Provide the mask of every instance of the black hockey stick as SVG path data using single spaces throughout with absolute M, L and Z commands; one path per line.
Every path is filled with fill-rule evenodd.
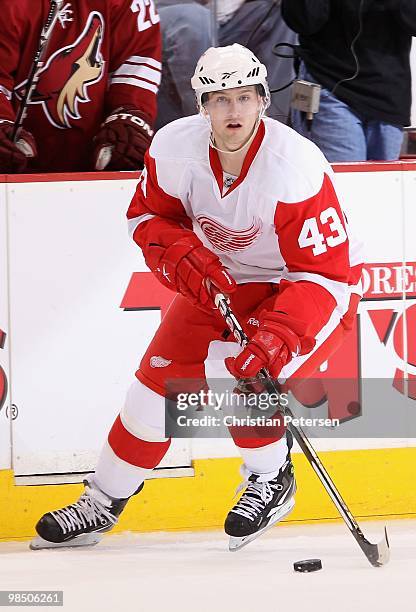
M 370 563 L 376 567 L 386 564 L 389 560 L 390 551 L 386 526 L 384 530 L 384 538 L 377 544 L 370 543 L 363 534 L 359 526 L 322 463 L 301 427 L 293 424 L 293 414 L 288 407 L 281 408 L 283 415 L 291 417 L 291 421 L 288 426 L 302 451 L 332 500 L 355 539 Z M 248 338 L 232 310 L 226 297 L 222 293 L 217 293 L 211 284 L 210 290 L 216 305 L 237 342 L 243 347 L 249 342 Z M 261 369 L 261 380 L 269 393 L 278 394 L 278 388 L 266 369 Z
M 12 141 L 15 142 L 18 140 L 18 135 L 26 116 L 28 107 L 39 78 L 39 74 L 40 70 L 43 66 L 42 59 L 46 50 L 47 44 L 58 18 L 61 7 L 64 0 L 51 0 L 51 4 L 48 16 L 41 32 L 39 43 L 30 71 L 27 82 L 24 95 L 18 110 L 12 134 Z

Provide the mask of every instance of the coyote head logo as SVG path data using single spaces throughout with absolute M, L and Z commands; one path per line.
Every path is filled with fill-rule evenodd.
M 90 14 L 86 25 L 81 35 L 73 44 L 57 50 L 48 60 L 45 66 L 40 70 L 38 82 L 30 103 L 35 104 L 41 104 L 48 119 L 55 127 L 62 129 L 73 127 L 70 122 L 82 118 L 79 109 L 79 103 L 85 103 L 90 101 L 87 90 L 89 86 L 99 81 L 104 73 L 104 62 L 101 51 L 104 29 L 104 22 L 101 14 L 95 11 Z M 26 80 L 16 88 L 16 94 L 19 98 L 24 95 Z

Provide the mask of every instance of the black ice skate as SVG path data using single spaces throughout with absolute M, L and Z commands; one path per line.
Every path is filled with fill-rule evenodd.
M 279 471 L 268 474 L 255 474 L 249 471 L 243 466 L 242 471 L 246 479 L 239 488 L 237 492 L 246 486 L 245 490 L 238 502 L 229 513 L 225 522 L 225 532 L 230 536 L 229 547 L 231 551 L 237 550 L 255 539 L 291 512 L 295 504 L 294 495 L 296 491 L 296 485 L 292 463 L 289 457 Z
M 39 536 L 30 543 L 30 548 L 34 550 L 50 548 L 84 546 L 97 544 L 102 538 L 103 533 L 112 529 L 130 498 L 116 499 L 109 497 L 91 482 L 84 480 L 85 491 L 76 503 L 67 506 L 59 510 L 49 512 L 42 516 L 35 528 Z M 143 483 L 136 492 L 137 494 L 143 487 Z

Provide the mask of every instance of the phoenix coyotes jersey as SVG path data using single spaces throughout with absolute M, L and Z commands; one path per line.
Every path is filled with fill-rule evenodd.
M 156 134 L 146 158 L 146 165 L 128 213 L 129 222 L 134 239 L 142 247 L 146 259 L 150 244 L 167 246 L 166 242 L 175 240 L 174 227 L 183 232 L 185 227 L 194 232 L 205 246 L 215 253 L 238 283 L 257 282 L 280 283 L 281 289 L 274 308 L 299 321 L 310 323 L 316 334 L 334 310 L 338 310 L 340 316 L 347 311 L 352 286 L 358 284 L 361 268 L 360 249 L 350 232 L 333 185 L 333 171 L 319 149 L 312 143 L 281 123 L 267 118 L 262 121 L 247 154 L 239 177 L 232 181 L 223 173 L 217 152 L 209 143 L 210 129 L 205 119 L 199 115 L 178 120 L 166 126 Z
M 66 171 L 91 169 L 92 139 L 106 116 L 119 107 L 129 106 L 141 111 L 145 119 L 152 124 L 156 113 L 156 98 L 161 72 L 161 49 L 159 19 L 152 0 L 71 0 L 63 4 L 51 36 L 24 124 L 24 128 L 32 132 L 36 139 L 38 156 L 32 163 L 32 170 Z M 0 118 L 14 121 L 19 102 L 23 95 L 32 63 L 38 47 L 40 34 L 50 8 L 50 0 L 0 0 Z

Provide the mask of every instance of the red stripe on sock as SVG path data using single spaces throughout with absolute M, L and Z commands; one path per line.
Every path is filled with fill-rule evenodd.
M 277 424 L 275 427 L 269 426 L 254 426 L 228 427 L 229 431 L 237 447 L 242 448 L 260 448 L 266 446 L 279 440 L 285 435 L 285 428 L 282 420 L 279 427 Z
M 124 426 L 119 415 L 113 425 L 108 436 L 108 441 L 115 454 L 121 459 L 134 466 L 151 469 L 157 466 L 165 455 L 171 443 L 170 439 L 164 442 L 150 442 L 141 440 L 130 433 Z
M 281 439 L 281 437 L 265 438 L 239 438 L 233 436 L 233 439 L 236 446 L 240 448 L 260 448 L 271 444 Z

